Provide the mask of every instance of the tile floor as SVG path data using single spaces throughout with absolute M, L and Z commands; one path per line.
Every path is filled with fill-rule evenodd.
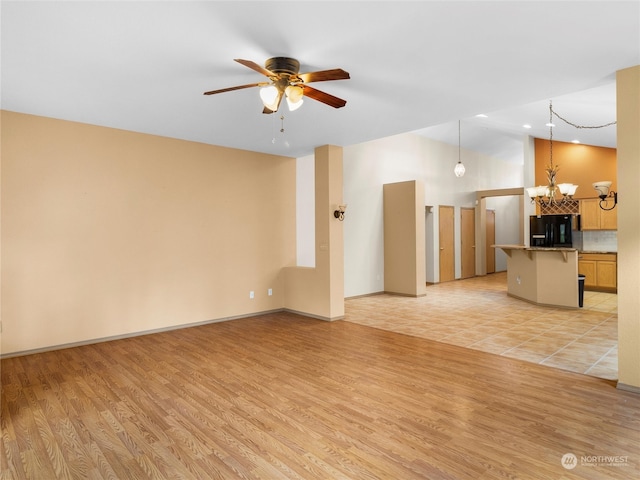
M 584 307 L 578 310 L 538 306 L 507 296 L 506 272 L 427 286 L 427 296 L 417 298 L 384 294 L 350 298 L 345 301 L 345 320 L 351 322 L 506 356 L 610 380 L 617 380 L 617 295 L 595 292 L 585 292 Z

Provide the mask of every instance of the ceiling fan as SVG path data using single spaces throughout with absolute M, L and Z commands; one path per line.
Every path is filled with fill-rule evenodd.
M 303 104 L 303 95 L 336 108 L 340 108 L 346 105 L 346 101 L 334 96 L 309 86 L 308 83 L 323 81 L 350 79 L 349 73 L 341 69 L 334 69 L 305 73 L 299 73 L 300 64 L 298 60 L 286 57 L 274 57 L 267 59 L 264 68 L 251 60 L 233 59 L 237 62 L 269 78 L 269 82 L 262 82 L 232 87 L 204 92 L 204 95 L 210 95 L 253 87 L 261 87 L 260 94 L 264 106 L 263 113 L 270 114 L 277 111 L 283 98 L 285 97 L 290 110 L 295 110 Z

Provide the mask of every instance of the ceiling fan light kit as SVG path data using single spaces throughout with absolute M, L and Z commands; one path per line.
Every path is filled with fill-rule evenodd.
M 303 98 L 304 92 L 302 87 L 298 85 L 290 85 L 285 88 L 285 93 L 288 106 L 290 111 L 293 111 L 299 108 L 303 103 Z
M 275 85 L 268 85 L 260 89 L 260 97 L 263 103 L 264 107 L 269 109 L 272 111 L 276 110 L 280 101 L 280 93 Z
M 260 87 L 260 97 L 264 106 L 263 113 L 270 114 L 278 111 L 283 98 L 286 98 L 290 112 L 297 109 L 303 104 L 303 97 L 305 96 L 335 108 L 340 108 L 346 105 L 346 101 L 307 85 L 312 82 L 350 79 L 349 73 L 341 69 L 334 69 L 299 74 L 300 61 L 287 57 L 273 57 L 268 59 L 263 67 L 250 60 L 235 59 L 235 61 L 269 78 L 270 82 L 265 82 L 250 84 L 204 92 L 204 95 L 209 95 L 253 87 Z

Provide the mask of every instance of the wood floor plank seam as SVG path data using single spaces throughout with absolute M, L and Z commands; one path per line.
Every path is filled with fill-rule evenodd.
M 2 381 L 0 479 L 240 478 L 245 479 L 449 479 L 631 478 L 640 474 L 640 396 L 616 389 L 611 381 L 555 369 L 528 362 L 345 321 L 325 322 L 285 312 L 2 360 L 0 374 Z M 565 453 L 580 455 L 623 455 L 629 462 L 619 468 L 602 465 L 565 469 L 560 462 Z

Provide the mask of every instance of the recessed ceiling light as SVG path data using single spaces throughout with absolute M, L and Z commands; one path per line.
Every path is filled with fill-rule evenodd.
M 581 140 L 575 139 L 571 141 L 571 143 L 578 144 L 582 143 L 579 141 Z
M 487 118 L 487 115 L 485 114 L 477 114 L 476 117 L 479 118 Z
M 529 124 L 525 124 L 524 123 L 523 128 L 527 129 L 531 129 L 533 127 Z

